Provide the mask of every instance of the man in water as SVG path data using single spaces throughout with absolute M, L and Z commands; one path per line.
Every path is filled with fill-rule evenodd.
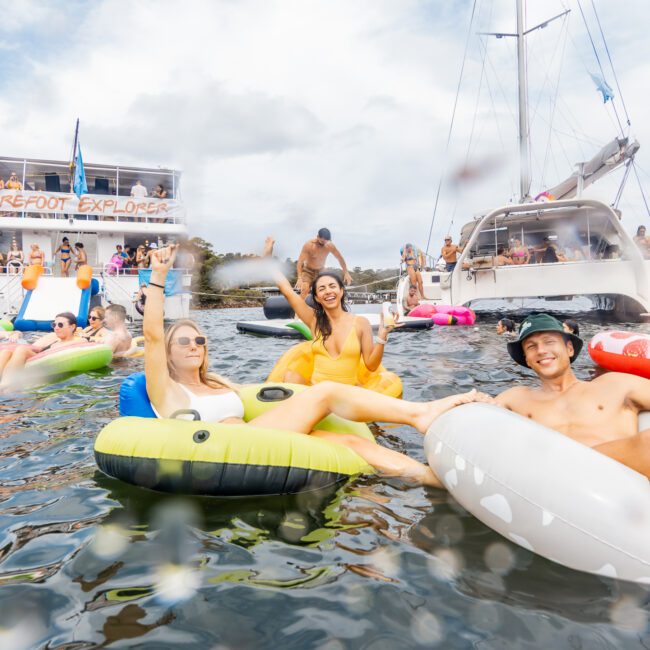
M 105 323 L 110 332 L 103 341 L 112 347 L 114 357 L 118 357 L 122 356 L 130 350 L 132 342 L 132 336 L 125 327 L 126 310 L 122 305 L 116 304 L 110 304 L 105 311 Z
M 317 276 L 324 268 L 326 259 L 330 253 L 336 258 L 340 265 L 343 272 L 343 282 L 347 285 L 351 284 L 352 279 L 347 269 L 346 263 L 343 257 L 331 240 L 331 234 L 328 228 L 321 228 L 318 232 L 316 238 L 311 239 L 304 244 L 300 253 L 297 263 L 297 270 L 298 280 L 297 285 L 300 289 L 301 298 L 305 298 L 309 292 L 312 283 Z
M 650 380 L 628 374 L 608 372 L 588 382 L 577 379 L 570 366 L 580 352 L 583 342 L 578 336 L 564 332 L 561 322 L 547 314 L 538 314 L 529 317 L 522 323 L 518 339 L 507 344 L 509 354 L 517 363 L 534 371 L 541 383 L 539 387 L 533 388 L 522 386 L 510 388 L 496 397 L 497 404 L 570 437 L 650 478 L 650 429 L 638 432 L 638 416 L 640 412 L 650 410 Z
M 462 253 L 462 249 L 452 243 L 452 236 L 445 236 L 444 245 L 440 251 L 445 262 L 445 272 L 452 272 L 457 264 L 457 255 Z
M 64 345 L 85 342 L 82 338 L 76 336 L 77 322 L 75 315 L 70 312 L 63 312 L 57 314 L 52 324 L 54 331 L 39 338 L 31 345 L 18 345 L 14 350 L 4 350 L 0 352 L 0 393 L 17 388 L 19 375 L 28 360 L 41 352 L 51 349 L 55 349 Z

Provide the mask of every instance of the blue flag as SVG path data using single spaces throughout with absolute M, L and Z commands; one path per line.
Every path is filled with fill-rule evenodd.
M 80 145 L 78 142 L 78 146 L 75 164 L 75 170 L 73 184 L 73 189 L 78 198 L 80 198 L 82 194 L 88 193 L 88 189 L 86 181 L 85 169 L 84 168 Z
M 596 85 L 597 90 L 602 94 L 604 103 L 614 98 L 614 94 L 612 89 L 609 85 L 605 80 L 603 76 L 598 74 L 590 73 L 592 79 Z

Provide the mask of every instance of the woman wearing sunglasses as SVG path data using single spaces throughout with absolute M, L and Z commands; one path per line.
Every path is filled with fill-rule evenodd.
M 192 320 L 177 321 L 165 331 L 163 325 L 163 298 L 165 279 L 176 258 L 176 245 L 152 251 L 151 260 L 152 271 L 144 313 L 143 330 L 145 341 L 145 371 L 147 392 L 158 417 L 168 417 L 179 409 L 196 409 L 202 421 L 243 424 L 244 406 L 237 392 L 239 387 L 223 377 L 209 372 L 207 339 Z M 325 381 L 288 398 L 273 409 L 249 421 L 252 426 L 277 428 L 320 437 L 351 448 L 381 473 L 402 477 L 428 485 L 442 487 L 440 482 L 429 467 L 402 454 L 353 436 L 314 430 L 318 422 L 330 413 L 335 413 L 341 417 L 359 422 L 382 421 L 411 425 L 423 434 L 438 416 L 457 405 L 477 401 L 492 401 L 489 397 L 475 391 L 426 403 L 418 403 L 395 399 L 356 387 Z
M 12 350 L 0 350 L 0 392 L 6 392 L 10 390 L 16 390 L 19 386 L 19 374 L 27 361 L 37 354 L 61 346 L 76 343 L 83 343 L 84 339 L 76 335 L 77 323 L 75 315 L 69 312 L 62 312 L 57 315 L 52 323 L 53 331 L 36 340 L 32 345 L 20 345 Z
M 105 325 L 105 311 L 103 307 L 97 306 L 91 310 L 88 318 L 89 324 L 87 327 L 79 332 L 79 336 L 89 342 L 97 342 L 107 335 L 107 329 Z

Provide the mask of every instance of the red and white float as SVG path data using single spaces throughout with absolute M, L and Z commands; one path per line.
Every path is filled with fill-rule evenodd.
M 607 370 L 632 374 L 650 379 L 650 335 L 628 331 L 606 331 L 595 335 L 591 340 L 588 347 L 589 353 L 593 361 Z

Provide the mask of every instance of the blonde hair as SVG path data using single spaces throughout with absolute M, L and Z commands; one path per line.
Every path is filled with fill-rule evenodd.
M 236 392 L 239 390 L 239 385 L 234 383 L 222 376 L 208 371 L 208 355 L 207 336 L 203 361 L 199 369 L 199 374 L 200 382 L 212 388 L 228 388 Z M 167 355 L 167 364 L 170 377 L 177 382 L 177 375 L 170 356 L 170 351 L 172 339 L 179 328 L 186 326 L 194 329 L 197 335 L 205 336 L 198 326 L 194 321 L 187 319 L 182 319 L 175 322 L 166 329 L 165 336 L 165 347 Z
M 90 309 L 89 315 L 93 313 L 94 312 L 99 316 L 102 321 L 105 319 L 105 309 L 101 306 L 97 306 Z

